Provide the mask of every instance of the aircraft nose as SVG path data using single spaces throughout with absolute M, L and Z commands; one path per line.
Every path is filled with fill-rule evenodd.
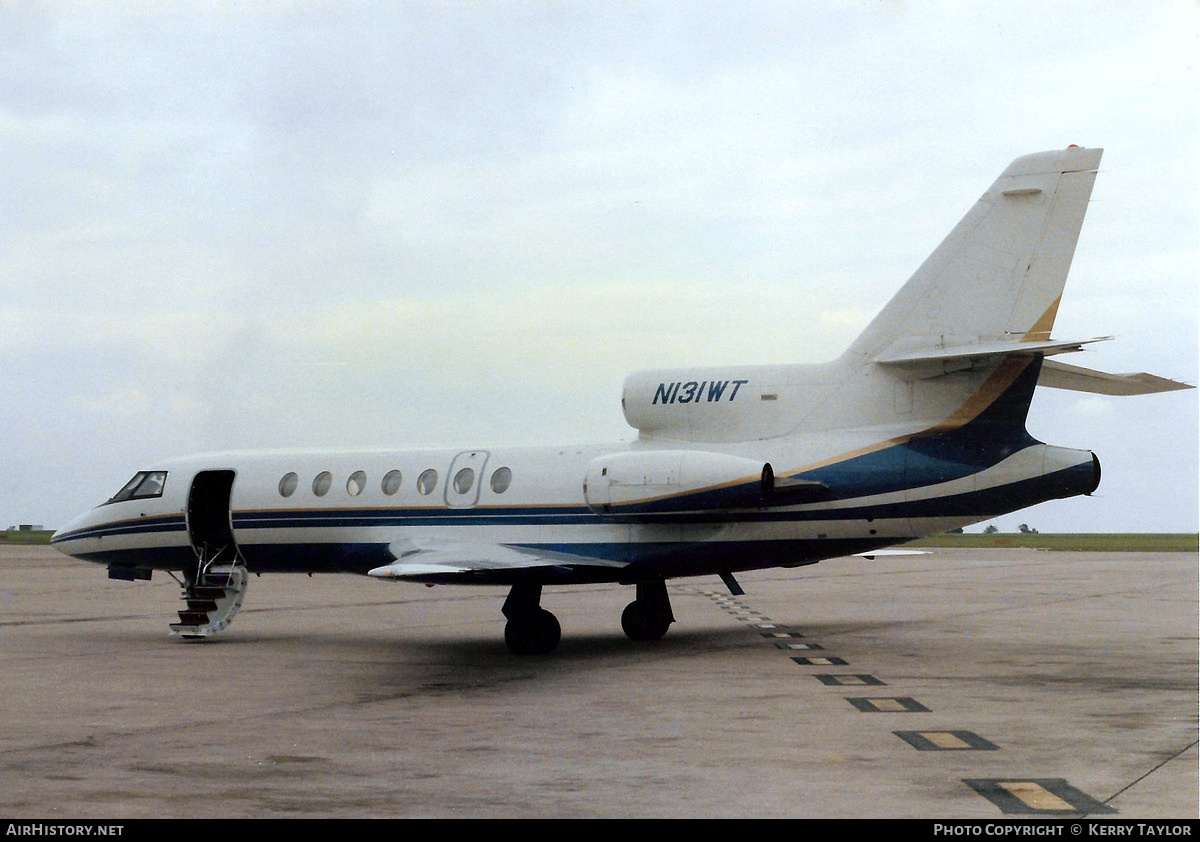
M 53 532 L 49 543 L 65 555 L 75 556 L 87 529 L 93 524 L 94 516 L 93 509 L 76 516 Z

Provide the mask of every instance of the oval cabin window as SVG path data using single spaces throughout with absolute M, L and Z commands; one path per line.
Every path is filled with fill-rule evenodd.
M 279 494 L 283 497 L 290 497 L 296 490 L 298 483 L 298 475 L 294 472 L 289 472 L 282 477 L 279 484 Z
M 456 493 L 460 494 L 467 494 L 471 489 L 474 483 L 474 471 L 470 468 L 462 468 L 455 476 L 453 482 L 453 486 Z
M 495 493 L 500 494 L 506 491 L 510 485 L 512 478 L 512 472 L 510 468 L 506 467 L 501 467 L 492 474 L 490 481 L 491 488 Z
M 323 496 L 330 490 L 332 483 L 332 474 L 328 471 L 323 471 L 314 478 L 313 485 L 313 494 L 319 497 Z
M 438 474 L 436 470 L 432 469 L 426 469 L 419 477 L 417 481 L 417 489 L 420 494 L 427 495 L 431 493 L 435 490 L 438 479 Z
M 390 470 L 383 478 L 381 485 L 382 490 L 385 495 L 391 496 L 397 493 L 401 485 L 402 475 L 399 470 Z

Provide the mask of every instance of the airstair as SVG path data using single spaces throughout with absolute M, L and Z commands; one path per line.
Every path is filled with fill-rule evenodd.
M 172 633 L 184 639 L 195 640 L 206 638 L 225 629 L 242 606 L 249 578 L 247 567 L 234 538 L 230 502 L 235 473 L 231 470 L 212 470 L 198 472 L 193 478 L 188 498 L 187 515 L 187 529 L 196 560 L 194 569 L 183 571 L 182 596 L 187 606 L 179 610 L 179 622 L 171 625 Z
M 198 561 L 195 574 L 185 580 L 182 595 L 187 607 L 179 609 L 179 622 L 170 625 L 172 634 L 191 640 L 202 639 L 224 630 L 231 622 L 243 603 L 249 579 L 247 568 L 235 551 L 227 552 L 223 549 L 210 554 L 206 548 L 198 551 Z

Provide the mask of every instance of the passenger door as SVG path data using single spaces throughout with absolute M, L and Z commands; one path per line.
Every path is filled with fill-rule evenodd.
M 234 470 L 209 470 L 198 472 L 194 477 L 189 491 L 186 518 L 189 539 L 202 563 L 232 563 L 238 559 L 238 551 L 234 538 L 231 521 L 231 496 L 235 475 Z

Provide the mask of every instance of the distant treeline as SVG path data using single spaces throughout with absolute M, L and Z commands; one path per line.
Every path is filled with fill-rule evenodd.
M 0 530 L 0 544 L 48 544 L 54 530 Z
M 949 533 L 913 541 L 912 546 L 959 548 L 1002 548 L 1006 547 L 1069 551 L 1140 552 L 1200 552 L 1200 536 L 1196 533 L 1070 533 L 1053 534 L 1030 532 L 1015 533 L 989 533 L 977 534 Z

